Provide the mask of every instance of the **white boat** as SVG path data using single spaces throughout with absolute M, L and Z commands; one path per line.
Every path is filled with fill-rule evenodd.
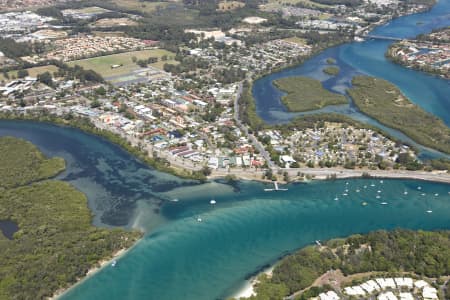
M 376 198 L 379 199 L 382 197 L 378 195 L 377 194 Z
M 432 210 L 428 210 L 425 212 L 429 213 L 432 213 Z
M 347 189 L 346 188 L 345 193 L 348 193 L 350 191 Z
M 382 184 L 383 184 L 383 180 L 378 181 Z
M 315 242 L 317 246 L 322 246 L 319 240 L 316 240 Z
M 198 222 L 202 222 L 202 218 L 198 217 L 197 220 Z
M 417 189 L 420 190 L 423 188 L 420 186 L 418 186 Z
M 421 193 L 421 196 L 425 196 L 427 194 L 425 193 Z
M 407 195 L 408 193 L 405 189 L 403 193 L 405 195 Z
M 172 202 L 177 202 L 180 200 L 176 198 L 174 199 L 169 200 Z
M 112 267 L 115 267 L 117 263 L 116 259 L 115 261 L 114 259 L 111 264 Z
M 335 197 L 334 200 L 337 201 L 340 199 L 337 197 Z
M 360 191 L 360 189 L 357 189 L 356 192 L 359 193 Z
M 385 202 L 381 202 L 380 204 L 383 205 L 387 205 L 389 203 Z
M 383 191 L 379 190 L 378 189 L 377 193 L 381 193 Z
M 436 197 L 440 195 L 437 193 L 435 193 L 434 196 L 436 196 Z
M 344 196 L 348 196 L 348 194 L 346 193 L 341 194 Z
M 367 185 L 364 185 L 364 189 L 368 188 L 367 187 Z
M 216 204 L 216 202 L 213 198 L 211 201 L 210 199 L 210 204 L 212 205 Z
M 374 187 L 376 185 L 373 183 L 369 186 Z

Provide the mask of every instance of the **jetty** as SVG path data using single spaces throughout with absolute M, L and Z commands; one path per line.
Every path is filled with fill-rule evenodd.
M 276 180 L 274 183 L 274 188 L 267 188 L 263 190 L 267 192 L 272 191 L 286 191 L 289 189 L 283 188 L 279 188 L 278 183 Z

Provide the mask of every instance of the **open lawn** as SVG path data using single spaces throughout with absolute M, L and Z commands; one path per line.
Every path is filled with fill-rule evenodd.
M 92 14 L 100 14 L 105 13 L 111 11 L 100 7 L 94 6 L 90 6 L 92 7 L 88 7 L 77 9 L 70 9 L 73 11 L 77 13 Z
M 347 99 L 342 95 L 328 91 L 322 85 L 320 81 L 306 77 L 289 77 L 283 78 L 274 81 L 275 86 L 287 94 L 281 98 L 283 104 L 287 107 L 289 111 L 298 112 L 314 110 L 322 108 L 326 106 L 333 105 L 344 104 L 348 103 Z
M 298 4 L 302 4 L 304 7 L 313 8 L 326 8 L 331 6 L 323 4 L 318 3 L 308 0 L 268 0 L 268 3 L 263 6 L 267 9 L 279 9 L 283 7 L 284 6 L 294 6 Z
M 29 76 L 33 77 L 37 77 L 37 75 L 47 72 L 47 71 L 51 73 L 55 72 L 59 69 L 55 66 L 53 65 L 49 65 L 47 66 L 42 66 L 30 68 L 27 69 Z M 13 80 L 13 77 L 17 77 L 17 71 L 12 71 L 8 72 L 10 79 L 6 79 L 2 73 L 0 73 L 0 80 L 10 81 Z
M 152 2 L 148 1 L 144 2 L 137 0 L 112 0 L 113 3 L 120 7 L 131 10 L 138 10 L 147 13 L 151 13 L 157 10 L 158 6 L 160 8 L 165 8 L 171 3 L 167 2 Z
M 297 37 L 291 37 L 283 39 L 288 42 L 295 43 L 295 44 L 300 45 L 302 46 L 307 45 L 307 41 L 305 39 Z
M 383 79 L 365 76 L 357 76 L 352 79 L 353 88 L 349 89 L 348 92 L 357 107 L 365 114 L 377 120 L 381 123 L 387 126 L 401 131 L 418 143 L 438 150 L 446 153 L 450 153 L 450 128 L 446 126 L 442 120 L 431 114 L 414 104 L 405 96 L 401 92 L 396 86 Z
M 134 26 L 138 24 L 138 23 L 130 19 L 126 18 L 106 18 L 98 20 L 92 24 L 90 25 L 93 27 L 107 27 L 126 26 Z
M 135 51 L 98 57 L 73 61 L 67 63 L 72 66 L 78 65 L 88 70 L 89 69 L 94 70 L 105 78 L 113 76 L 119 76 L 128 74 L 141 68 L 137 64 L 132 61 L 132 57 L 136 57 L 137 60 L 143 59 L 147 59 L 150 57 L 158 57 L 159 61 L 148 65 L 162 70 L 164 63 L 171 63 L 173 64 L 178 63 L 173 60 L 175 54 L 166 50 L 160 49 L 147 50 Z M 167 61 L 161 61 L 161 56 L 167 55 L 168 59 Z M 123 66 L 113 69 L 111 68 L 112 65 L 121 65 Z
M 120 31 L 106 31 L 108 32 L 100 31 L 91 31 L 91 35 L 92 34 L 96 36 L 105 37 L 109 37 L 113 36 L 118 37 L 124 37 L 127 35 L 124 32 Z

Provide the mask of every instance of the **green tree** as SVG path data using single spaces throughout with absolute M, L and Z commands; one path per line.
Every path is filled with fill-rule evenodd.
M 38 75 L 37 78 L 38 81 L 51 87 L 53 86 L 53 81 L 52 74 L 48 71 Z
M 18 71 L 17 74 L 18 78 L 23 78 L 27 76 L 29 76 L 29 74 L 28 70 L 24 69 L 22 69 Z

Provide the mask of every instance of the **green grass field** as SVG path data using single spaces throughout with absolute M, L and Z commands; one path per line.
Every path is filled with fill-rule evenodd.
M 146 59 L 150 57 L 156 57 L 160 58 L 165 55 L 167 55 L 169 60 L 163 61 L 159 60 L 158 62 L 148 65 L 162 70 L 164 63 L 176 63 L 173 59 L 175 54 L 166 50 L 160 49 L 153 49 L 151 50 L 144 50 L 110 55 L 92 58 L 73 61 L 67 63 L 71 66 L 79 65 L 85 69 L 90 69 L 95 71 L 105 78 L 113 76 L 119 76 L 128 74 L 141 68 L 137 64 L 132 61 L 132 57 L 136 57 L 138 59 Z M 114 69 L 111 68 L 112 65 L 122 65 L 121 67 Z
M 27 69 L 30 77 L 37 77 L 37 75 L 47 72 L 47 71 L 51 73 L 55 72 L 59 69 L 55 66 L 54 65 L 50 65 L 46 66 L 42 66 L 30 68 Z M 2 73 L 0 73 L 0 80 L 11 81 L 13 77 L 17 77 L 17 71 L 11 71 L 7 73 L 9 74 L 10 79 L 6 79 Z
M 284 6 L 292 6 L 300 3 L 307 7 L 316 8 L 326 8 L 331 6 L 327 5 L 326 5 L 318 3 L 308 0 L 268 0 L 267 4 L 263 4 L 266 9 L 279 9 Z
M 102 13 L 109 12 L 109 10 L 100 7 L 94 6 L 90 6 L 92 7 L 88 7 L 77 9 L 73 9 L 75 12 L 80 13 L 100 14 Z
M 138 10 L 147 13 L 151 13 L 155 11 L 158 7 L 162 8 L 165 8 L 171 3 L 167 2 L 144 2 L 137 0 L 112 0 L 113 3 L 120 7 L 127 9 L 134 10 Z
M 297 37 L 291 37 L 283 39 L 288 42 L 294 43 L 301 46 L 307 45 L 307 41 L 305 39 Z

